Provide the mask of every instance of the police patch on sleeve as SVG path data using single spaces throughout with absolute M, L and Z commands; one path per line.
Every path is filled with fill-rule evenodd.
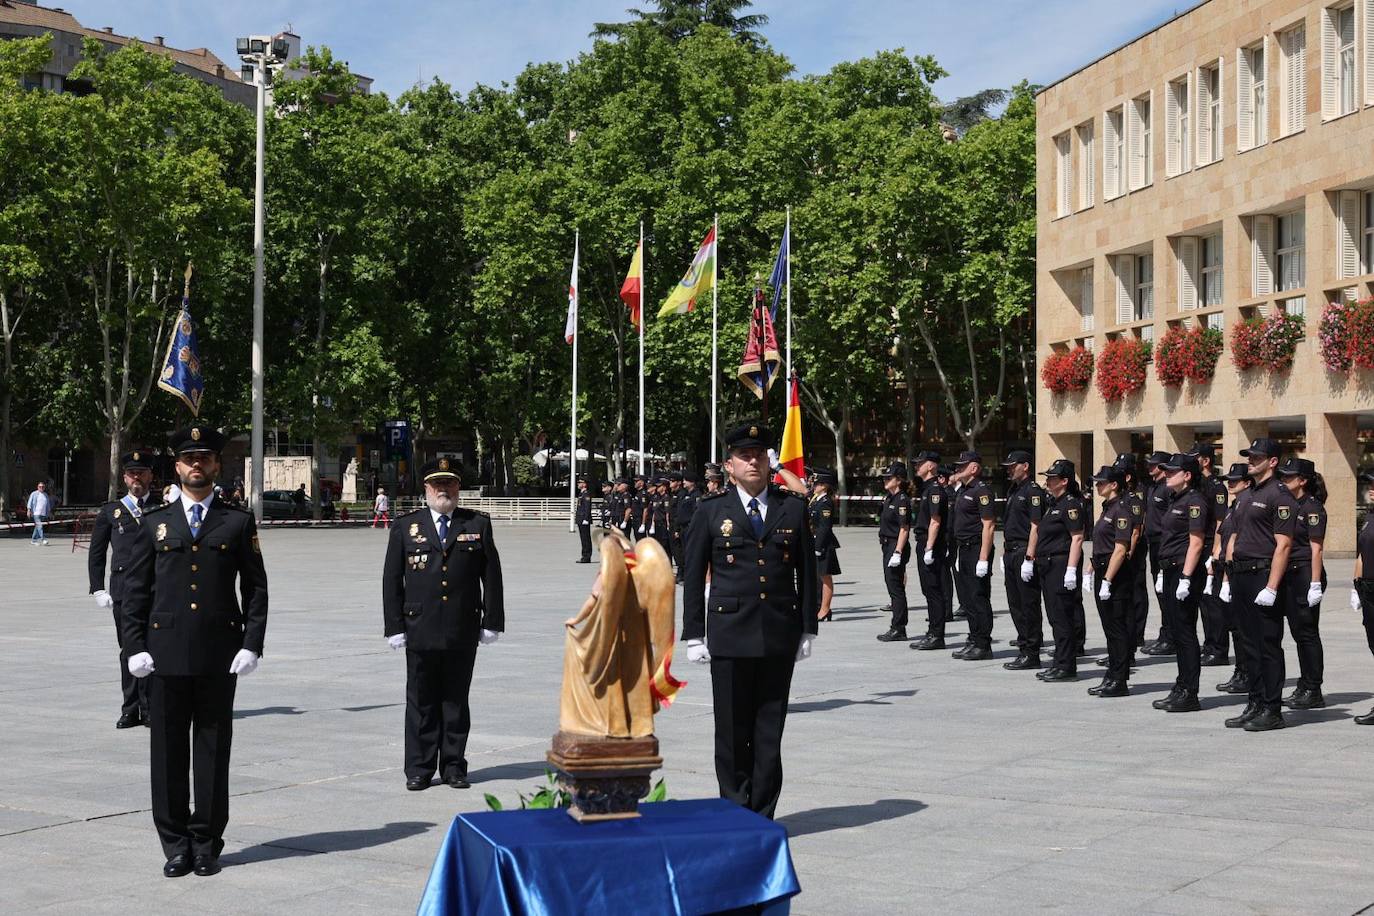
M 1131 508 L 1133 514 L 1137 516 L 1141 516 L 1141 507 L 1138 505 L 1132 505 Z
M 1286 520 L 1290 518 L 1291 512 L 1290 508 L 1286 506 L 1280 506 L 1277 510 L 1277 515 L 1280 520 Z
M 932 504 L 938 505 L 941 500 L 941 495 L 937 493 L 931 495 L 931 500 Z
M 1031 496 L 1031 502 L 1033 506 L 1039 506 L 1041 502 L 1041 498 L 1038 496 Z
M 1116 520 L 1117 529 L 1124 530 L 1128 528 L 1129 523 L 1128 519 L 1124 518 L 1120 518 Z
M 1314 527 L 1320 525 L 1320 514 L 1308 514 L 1307 523 L 1309 527 Z
M 983 495 L 979 497 L 979 501 L 980 505 L 987 506 L 990 502 L 990 497 L 987 495 Z
M 1215 496 L 1217 504 L 1225 506 L 1227 499 L 1226 493 L 1219 493 Z
M 1070 520 L 1077 520 L 1079 515 L 1079 510 L 1071 508 L 1067 510 L 1067 515 Z
M 1189 517 L 1195 519 L 1200 517 L 1200 507 L 1194 506 L 1190 508 L 1189 513 Z

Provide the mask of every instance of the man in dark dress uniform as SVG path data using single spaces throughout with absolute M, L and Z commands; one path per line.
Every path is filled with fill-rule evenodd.
M 592 500 L 586 477 L 579 477 L 577 481 L 577 495 L 574 520 L 579 534 L 581 552 L 577 563 L 586 564 L 591 563 L 592 545 L 591 532 L 592 522 Z
M 652 537 L 659 542 L 668 556 L 673 557 L 671 533 L 671 520 L 672 498 L 670 494 L 670 480 L 666 477 L 660 477 L 655 479 L 649 498 L 649 526 Z
M 193 870 L 201 877 L 218 873 L 229 804 L 228 776 L 237 675 L 253 673 L 262 656 L 268 609 L 267 580 L 253 516 L 214 495 L 224 435 L 199 422 L 172 435 L 180 493 L 179 499 L 143 515 L 126 572 L 122 624 L 130 674 L 148 678 L 153 818 L 167 859 L 163 870 L 166 877 L 179 877 Z M 189 809 L 190 771 L 194 773 L 194 812 Z M 236 578 L 243 604 L 234 596 Z
M 136 537 L 142 524 L 143 514 L 161 504 L 160 496 L 150 492 L 152 476 L 150 465 L 151 453 L 142 449 L 136 449 L 121 458 L 126 494 L 120 500 L 103 505 L 96 517 L 88 553 L 88 572 L 90 591 L 99 607 L 112 609 L 119 652 L 122 693 L 121 713 L 116 723 L 117 730 L 148 724 L 147 680 L 134 677 L 128 670 L 128 654 L 124 647 L 122 620 L 122 603 L 125 579 Z M 107 552 L 111 566 L 108 589 L 105 582 Z
M 1038 510 L 1046 494 L 1035 481 L 1031 468 L 1031 455 L 1023 450 L 1012 450 L 1002 464 L 1007 470 L 1010 480 L 1003 522 L 1004 550 L 1004 585 L 1012 621 L 1016 630 L 1015 644 L 1019 649 L 1018 657 L 1002 666 L 1010 670 L 1039 669 L 1043 637 L 1039 579 L 1033 571 L 1030 583 L 1022 581 L 1021 571 L 1029 538 L 1032 513 Z
M 677 536 L 677 583 L 683 583 L 685 574 L 685 544 L 701 495 L 698 487 L 700 480 L 699 476 L 693 472 L 684 472 L 683 483 L 674 512 L 674 524 Z
M 469 788 L 465 751 L 470 729 L 469 692 L 478 645 L 494 644 L 505 629 L 501 564 L 488 515 L 456 505 L 461 484 L 457 464 L 442 457 L 423 466 L 421 471 L 427 507 L 397 518 L 391 530 L 383 570 L 384 633 L 392 649 L 405 649 L 407 666 L 404 761 L 407 790 L 417 791 L 427 789 L 437 768 L 444 782 L 454 788 Z
M 956 477 L 961 484 L 951 508 L 951 528 L 956 547 L 955 585 L 960 597 L 960 602 L 968 611 L 969 632 L 967 646 L 953 653 L 953 657 L 973 661 L 990 659 L 993 624 L 990 569 L 994 556 L 993 537 L 995 525 L 995 507 L 991 491 L 981 479 L 981 458 L 976 451 L 963 451 L 955 465 Z
M 721 795 L 770 818 L 774 813 L 782 785 L 781 743 L 794 664 L 808 656 L 817 630 L 818 586 L 814 549 L 805 499 L 768 483 L 768 432 L 760 422 L 744 424 L 726 434 L 726 469 L 736 484 L 701 500 L 687 534 L 682 634 L 690 661 L 711 665 L 715 732 L 715 765 Z
M 602 502 L 599 508 L 598 524 L 603 528 L 608 529 L 613 526 L 612 504 L 614 489 L 614 484 L 610 481 L 602 481 L 600 486 Z

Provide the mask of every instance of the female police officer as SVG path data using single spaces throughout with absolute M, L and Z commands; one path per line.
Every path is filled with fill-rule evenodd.
M 1132 644 L 1129 607 L 1133 599 L 1130 577 L 1128 555 L 1135 527 L 1135 516 L 1124 494 L 1125 472 L 1106 465 L 1093 478 L 1103 508 L 1093 528 L 1091 562 L 1097 580 L 1096 601 L 1108 647 L 1107 670 L 1101 683 L 1087 692 L 1102 697 L 1127 696 Z M 1086 588 L 1092 591 L 1094 575 L 1087 576 Z
M 1357 554 L 1350 603 L 1352 609 L 1361 612 L 1369 650 L 1374 654 L 1374 515 L 1367 515 L 1366 520 L 1357 537 Z M 1374 506 L 1374 473 L 1365 473 L 1361 478 L 1365 485 L 1367 505 Z M 1368 713 L 1355 717 L 1355 723 L 1362 725 L 1374 725 L 1374 708 Z
M 1300 675 L 1295 691 L 1282 701 L 1284 705 L 1296 710 L 1322 708 L 1326 705 L 1321 689 L 1324 665 L 1323 648 L 1318 626 L 1320 605 L 1327 583 L 1323 560 L 1323 547 L 1328 517 L 1324 505 L 1327 494 L 1323 479 L 1310 460 L 1290 458 L 1277 472 L 1283 484 L 1297 501 L 1298 506 L 1288 573 L 1290 584 L 1286 613 L 1289 629 L 1295 644 L 1300 668 Z
M 1160 594 L 1163 616 L 1176 648 L 1178 674 L 1170 695 L 1151 704 L 1167 712 L 1190 712 L 1199 710 L 1200 648 L 1197 633 L 1199 604 L 1205 573 L 1204 558 L 1210 549 L 1209 536 L 1214 529 L 1210 504 L 1200 490 L 1202 479 L 1199 461 L 1191 455 L 1174 454 L 1168 462 L 1161 464 L 1169 494 L 1169 502 L 1160 519 L 1159 564 L 1163 579 Z
M 1022 581 L 1029 582 L 1038 571 L 1043 596 L 1055 643 L 1053 663 L 1049 669 L 1038 673 L 1037 678 L 1049 682 L 1077 680 L 1076 659 L 1079 640 L 1077 624 L 1082 618 L 1082 602 L 1079 587 L 1079 572 L 1086 521 L 1086 512 L 1076 480 L 1072 461 L 1058 459 L 1043 474 L 1049 496 L 1041 504 L 1038 512 L 1033 509 L 1031 531 L 1021 571 Z

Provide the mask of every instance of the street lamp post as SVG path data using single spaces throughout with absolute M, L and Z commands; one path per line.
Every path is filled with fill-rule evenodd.
M 253 331 L 251 350 L 251 480 L 249 503 L 256 520 L 261 523 L 263 512 L 262 500 L 264 469 L 264 221 L 265 123 L 266 92 L 273 66 L 285 62 L 287 47 L 285 39 L 251 36 L 237 39 L 237 51 L 244 64 L 241 74 L 256 83 L 256 138 L 254 230 Z

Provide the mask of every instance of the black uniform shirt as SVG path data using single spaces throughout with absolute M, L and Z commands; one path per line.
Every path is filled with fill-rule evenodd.
M 1067 492 L 1057 500 L 1046 494 L 1037 512 L 1032 507 L 1032 521 L 1036 523 L 1038 531 L 1036 559 L 1069 554 L 1073 534 L 1083 534 L 1087 522 L 1086 511 L 1081 498 Z
M 1116 498 L 1104 504 L 1102 513 L 1093 527 L 1092 542 L 1092 552 L 1094 556 L 1111 554 L 1116 544 L 1121 543 L 1129 550 L 1133 529 L 1135 524 L 1128 500 L 1124 498 Z
M 580 524 L 585 523 L 589 525 L 592 520 L 592 501 L 590 493 L 584 490 L 578 492 L 577 497 L 575 521 Z
M 1169 489 L 1164 481 L 1146 485 L 1143 498 L 1145 506 L 1145 519 L 1144 528 L 1147 538 L 1156 539 L 1161 535 L 1161 525 L 1163 516 L 1169 505 Z
M 1229 492 L 1225 482 L 1218 474 L 1203 479 L 1202 490 L 1209 505 L 1213 529 L 1220 521 L 1224 520 L 1229 512 Z M 1208 538 L 1209 544 L 1212 538 Z
M 690 525 L 701 496 L 700 491 L 683 489 L 680 493 L 675 509 L 675 524 L 684 537 Z
M 948 526 L 950 499 L 948 490 L 933 479 L 923 485 L 913 527 L 919 538 L 918 547 L 924 551 L 925 539 L 928 534 L 932 519 L 938 520 L 942 530 L 937 537 L 943 538 Z
M 1290 562 L 1295 561 L 1310 562 L 1312 558 L 1311 540 L 1324 541 L 1327 527 L 1327 514 L 1323 504 L 1308 493 L 1298 504 L 1298 512 L 1290 558 Z
M 451 514 L 447 541 L 441 542 L 430 510 L 426 508 L 399 517 L 390 532 L 383 570 L 384 636 L 406 633 L 408 649 L 415 651 L 455 650 L 476 644 L 481 630 L 504 631 L 503 579 L 499 554 L 494 543 L 490 518 L 483 513 L 457 506 Z
M 951 526 L 954 538 L 959 541 L 982 537 L 982 522 L 986 520 L 995 520 L 995 508 L 991 491 L 982 481 L 975 481 L 960 490 L 952 508 Z
M 841 546 L 833 533 L 833 518 L 834 506 L 832 497 L 828 494 L 822 494 L 812 498 L 809 504 L 809 521 L 814 541 L 815 550 L 820 551 Z
M 1205 556 L 1208 534 L 1213 526 L 1207 497 L 1197 490 L 1189 489 L 1177 494 L 1171 494 L 1171 500 L 1161 522 L 1160 559 L 1182 562 L 1186 560 L 1190 536 L 1196 534 L 1203 538 Z
M 1221 516 L 1221 522 L 1218 531 L 1218 537 L 1224 557 L 1224 552 L 1227 541 L 1233 532 L 1234 508 L 1235 499 Z
M 652 523 L 657 534 L 667 533 L 669 529 L 669 521 L 671 513 L 671 497 L 666 494 L 657 494 L 651 497 L 650 503 Z
M 881 509 L 879 528 L 880 539 L 896 539 L 899 535 L 901 530 L 910 528 L 911 522 L 910 497 L 903 489 L 895 493 L 886 495 Z
M 1026 542 L 1029 537 L 1032 510 L 1044 498 L 1044 491 L 1032 480 L 1028 478 L 1020 484 L 1013 484 L 1008 493 L 1003 522 L 1004 539 L 1008 542 Z
M 1374 512 L 1366 516 L 1366 520 L 1357 537 L 1357 552 L 1362 562 L 1362 568 L 1363 578 L 1374 578 Z
M 1296 501 L 1276 477 L 1272 477 L 1259 487 L 1252 487 L 1241 494 L 1232 510 L 1235 538 L 1234 559 L 1272 559 L 1276 546 L 1276 535 L 1294 536 L 1298 509 Z

